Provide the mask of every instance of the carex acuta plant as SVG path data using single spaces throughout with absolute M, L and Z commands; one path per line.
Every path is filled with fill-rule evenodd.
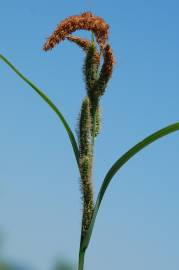
M 80 242 L 79 255 L 78 270 L 84 270 L 84 263 L 85 253 L 88 247 L 91 237 L 97 214 L 101 204 L 104 195 L 113 177 L 127 161 L 145 147 L 158 139 L 171 133 L 179 130 L 179 122 L 170 125 L 157 131 L 138 143 L 121 156 L 112 166 L 108 171 L 103 181 L 96 200 L 94 199 L 93 184 L 94 150 L 95 140 L 100 131 L 101 113 L 100 107 L 101 99 L 104 94 L 112 74 L 115 62 L 111 46 L 108 41 L 109 31 L 109 25 L 105 22 L 103 18 L 94 15 L 90 12 L 85 12 L 81 14 L 69 17 L 60 22 L 56 29 L 46 41 L 43 48 L 46 51 L 53 49 L 56 45 L 64 40 L 68 40 L 81 48 L 84 52 L 84 62 L 82 66 L 83 76 L 85 84 L 85 96 L 82 102 L 77 127 L 77 140 L 68 123 L 56 105 L 33 83 L 28 79 L 13 65 L 1 54 L 0 59 L 5 63 L 22 79 L 31 86 L 34 91 L 44 100 L 57 115 L 62 123 L 69 137 L 79 170 L 82 205 L 81 237 Z M 73 35 L 76 30 L 86 30 L 91 32 L 92 36 L 91 40 L 81 38 Z

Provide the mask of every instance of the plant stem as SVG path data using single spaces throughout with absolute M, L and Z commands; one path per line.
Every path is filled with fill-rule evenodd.
M 85 251 L 80 249 L 82 248 L 80 247 L 79 255 L 79 259 L 78 270 L 83 270 L 84 269 L 84 265 Z

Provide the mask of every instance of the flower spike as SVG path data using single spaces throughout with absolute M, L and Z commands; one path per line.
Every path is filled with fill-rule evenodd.
M 86 12 L 79 15 L 77 15 L 71 16 L 65 19 L 58 25 L 56 29 L 50 37 L 49 37 L 44 45 L 43 49 L 46 51 L 53 48 L 54 46 L 63 40 L 69 35 L 77 30 L 88 30 L 93 32 L 99 45 L 101 49 L 103 49 L 105 45 L 108 38 L 108 31 L 109 27 L 108 25 L 101 17 L 95 16 L 90 12 Z

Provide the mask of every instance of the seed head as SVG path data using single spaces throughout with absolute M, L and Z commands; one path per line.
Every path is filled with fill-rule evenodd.
M 71 35 L 67 35 L 69 36 L 66 36 L 66 40 L 67 39 L 70 41 L 75 43 L 85 51 L 87 51 L 91 45 L 91 42 L 87 39 L 83 39 L 83 38 Z
M 96 109 L 95 125 L 95 137 L 98 137 L 96 136 L 100 133 L 101 125 L 101 109 L 98 102 Z
M 53 48 L 58 43 L 63 40 L 70 34 L 77 30 L 88 30 L 93 32 L 99 45 L 100 45 L 101 49 L 103 49 L 105 45 L 108 38 L 108 31 L 109 27 L 106 23 L 101 17 L 95 16 L 90 12 L 84 12 L 83 14 L 71 16 L 65 19 L 58 25 L 56 29 L 50 37 L 49 37 L 44 45 L 43 49 L 46 51 Z
M 87 53 L 91 46 L 93 46 L 93 43 L 87 39 L 84 39 L 80 37 L 70 35 L 66 37 L 68 40 L 75 43 L 80 47 Z M 100 61 L 100 55 L 96 48 L 95 47 L 94 54 L 94 58 L 97 63 L 101 62 Z
M 100 73 L 99 78 L 96 82 L 95 87 L 94 85 L 94 90 L 95 94 L 99 97 L 103 95 L 106 87 L 107 87 L 107 84 L 111 77 L 113 69 L 115 62 L 115 60 L 112 51 L 111 46 L 108 44 L 107 44 L 104 49 L 103 54 L 104 60 Z
M 86 56 L 84 64 L 83 69 L 84 78 L 88 95 L 90 98 L 91 99 L 93 95 L 93 91 L 95 83 L 97 79 L 98 74 L 98 70 L 100 62 L 100 56 L 97 52 L 96 48 L 94 44 L 91 44 L 91 45 L 88 50 Z
M 82 158 L 85 156 L 90 156 L 91 154 L 91 143 L 90 145 L 91 137 L 90 131 L 91 129 L 91 125 L 90 106 L 90 102 L 88 97 L 86 97 L 82 103 L 81 112 L 79 124 L 79 144 L 80 157 Z
M 84 236 L 89 227 L 93 211 L 94 204 L 93 202 L 93 198 L 92 175 L 92 158 L 91 137 L 91 125 L 90 106 L 90 102 L 88 97 L 86 97 L 82 104 L 81 111 L 79 126 L 79 144 L 80 142 L 79 149 L 80 153 L 79 158 L 80 171 L 81 181 L 81 187 L 83 206 L 82 232 L 82 236 Z

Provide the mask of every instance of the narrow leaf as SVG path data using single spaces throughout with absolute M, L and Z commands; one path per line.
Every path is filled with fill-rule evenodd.
M 16 67 L 15 67 L 2 55 L 0 55 L 0 59 L 4 61 L 18 76 L 34 89 L 37 94 L 44 100 L 57 115 L 60 119 L 68 135 L 73 149 L 78 166 L 79 166 L 79 160 L 78 162 L 79 156 L 79 152 L 76 140 L 74 135 L 68 124 L 63 115 L 52 101 L 36 86 L 28 79 L 18 71 Z
M 143 140 L 137 144 L 128 151 L 116 161 L 107 173 L 101 186 L 97 199 L 94 210 L 93 215 L 89 229 L 85 237 L 81 246 L 82 246 L 82 250 L 86 250 L 88 246 L 92 233 L 97 214 L 102 200 L 107 188 L 111 181 L 113 176 L 117 173 L 120 168 L 130 159 L 148 145 L 161 138 L 171 133 L 179 130 L 179 122 L 176 123 L 168 126 L 158 131 L 147 137 Z

